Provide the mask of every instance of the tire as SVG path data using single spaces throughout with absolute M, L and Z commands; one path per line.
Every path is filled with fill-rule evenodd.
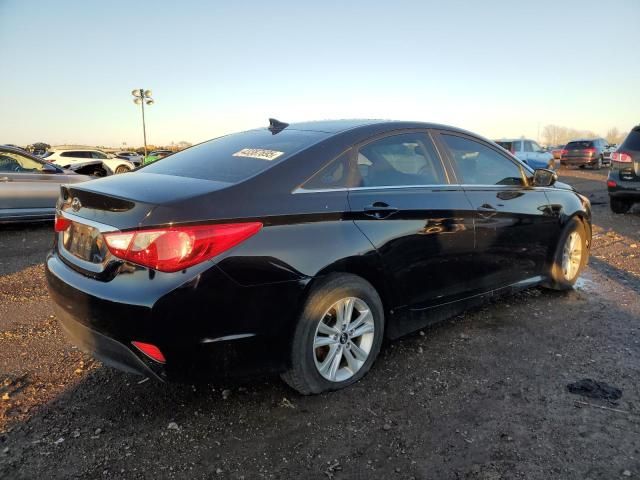
M 600 170 L 602 167 L 603 161 L 602 156 L 599 156 L 596 162 L 593 166 L 592 168 L 596 170 Z
M 544 287 L 555 290 L 567 290 L 572 288 L 588 261 L 588 251 L 590 240 L 587 239 L 587 231 L 583 223 L 578 219 L 574 217 L 567 224 L 561 234 L 553 257 L 553 261 L 549 273 L 549 280 L 543 284 Z M 567 252 L 567 248 L 572 249 L 568 244 L 574 245 L 579 249 L 580 253 L 578 258 L 576 258 L 576 251 L 571 251 Z M 565 265 L 565 259 L 567 256 L 570 261 Z M 579 243 L 570 243 L 573 234 L 573 241 Z
M 119 174 L 128 172 L 131 170 L 127 166 L 121 165 L 117 167 L 115 171 L 115 174 Z
M 342 389 L 358 381 L 368 372 L 379 353 L 383 338 L 384 328 L 384 310 L 380 297 L 372 285 L 362 278 L 351 274 L 332 274 L 312 289 L 307 298 L 295 328 L 290 351 L 290 368 L 280 376 L 291 387 L 304 395 L 315 394 Z M 337 306 L 342 311 L 347 311 L 351 302 L 353 314 L 350 325 L 356 325 L 355 331 L 339 329 L 338 323 Z M 360 331 L 366 332 L 357 336 Z M 358 321 L 366 322 L 358 325 Z
M 619 199 L 610 196 L 610 208 L 613 213 L 620 214 L 624 214 L 628 212 L 632 206 L 632 202 Z

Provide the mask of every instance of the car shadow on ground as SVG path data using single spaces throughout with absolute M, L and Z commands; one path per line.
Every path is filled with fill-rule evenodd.
M 386 478 L 398 473 L 447 479 L 457 472 L 463 475 L 477 468 L 500 472 L 539 472 L 540 464 L 523 462 L 517 451 L 530 449 L 530 459 L 548 458 L 547 472 L 564 465 L 558 451 L 564 451 L 578 440 L 585 454 L 582 474 L 593 473 L 615 452 L 637 448 L 637 443 L 620 437 L 620 429 L 634 430 L 621 415 L 605 411 L 577 411 L 564 385 L 589 371 L 601 377 L 614 375 L 610 368 L 588 363 L 594 352 L 579 345 L 580 338 L 598 337 L 600 318 L 582 318 L 580 309 L 586 309 L 587 295 L 578 291 L 558 292 L 532 289 L 487 304 L 386 345 L 372 371 L 363 380 L 345 390 L 317 396 L 301 397 L 274 377 L 224 385 L 182 385 L 157 383 L 99 366 L 25 421 L 14 423 L 3 444 L 11 449 L 0 461 L 0 473 L 15 479 L 23 461 L 29 462 L 25 472 L 53 472 L 56 477 L 75 476 L 124 478 L 137 469 L 162 474 L 236 472 L 233 478 L 261 476 L 323 478 Z M 567 323 L 579 334 L 571 341 L 580 348 L 572 352 L 564 337 Z M 565 312 L 554 312 L 553 305 L 562 302 L 574 306 Z M 606 308 L 606 319 L 630 314 Z M 608 443 L 591 450 L 606 430 Z M 624 378 L 613 379 L 626 390 Z M 594 429 L 600 436 L 583 435 Z M 624 401 L 616 409 L 629 409 Z

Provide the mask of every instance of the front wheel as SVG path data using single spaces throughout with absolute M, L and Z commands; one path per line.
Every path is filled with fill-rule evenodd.
M 556 290 L 566 290 L 572 288 L 580 274 L 586 265 L 588 258 L 588 250 L 590 241 L 587 237 L 587 231 L 583 223 L 578 218 L 572 218 L 565 227 L 561 235 L 555 251 L 549 274 L 549 279 L 544 285 L 545 287 Z
M 121 165 L 117 167 L 115 171 L 115 174 L 119 174 L 128 172 L 131 170 L 127 166 Z
M 356 382 L 368 372 L 378 355 L 383 338 L 384 322 L 384 312 L 381 300 L 373 286 L 360 277 L 349 274 L 335 274 L 324 280 L 311 291 L 296 326 L 291 346 L 290 369 L 281 375 L 283 380 L 293 388 L 304 395 L 320 393 L 343 388 Z

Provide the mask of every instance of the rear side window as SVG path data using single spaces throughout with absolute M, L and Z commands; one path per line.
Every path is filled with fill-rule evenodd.
M 640 151 L 640 128 L 631 131 L 623 142 L 619 149 L 622 150 Z
M 385 186 L 437 185 L 447 183 L 446 178 L 442 164 L 429 137 L 423 133 L 408 133 L 383 138 L 370 143 L 360 148 L 357 157 L 357 166 L 360 179 L 360 186 L 368 187 Z
M 441 137 L 447 147 L 459 173 L 462 177 L 461 182 L 470 185 L 523 185 L 522 171 L 518 165 L 496 151 L 476 141 L 454 135 L 442 134 Z
M 568 150 L 575 149 L 580 149 L 593 148 L 594 144 L 593 143 L 595 142 L 591 141 L 573 141 L 575 142 L 570 142 L 566 145 L 566 149 Z
M 144 167 L 144 172 L 179 176 L 233 183 L 237 183 L 263 171 L 325 138 L 327 134 L 322 132 L 291 130 L 285 129 L 273 135 L 268 129 L 259 129 L 221 137 L 184 150 Z

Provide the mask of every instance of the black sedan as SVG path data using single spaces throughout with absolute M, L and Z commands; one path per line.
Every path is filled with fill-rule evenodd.
M 270 127 L 229 135 L 197 145 L 132 173 L 61 188 L 54 244 L 46 263 L 48 284 L 61 323 L 74 341 L 108 364 L 165 381 L 276 372 L 290 385 L 304 395 L 342 388 L 360 379 L 372 366 L 384 337 L 392 339 L 458 312 L 491 296 L 540 284 L 557 289 L 571 288 L 587 261 L 591 239 L 590 202 L 547 170 L 531 170 L 493 142 L 459 129 L 434 124 L 379 121 L 331 121 L 290 124 L 271 120 Z

